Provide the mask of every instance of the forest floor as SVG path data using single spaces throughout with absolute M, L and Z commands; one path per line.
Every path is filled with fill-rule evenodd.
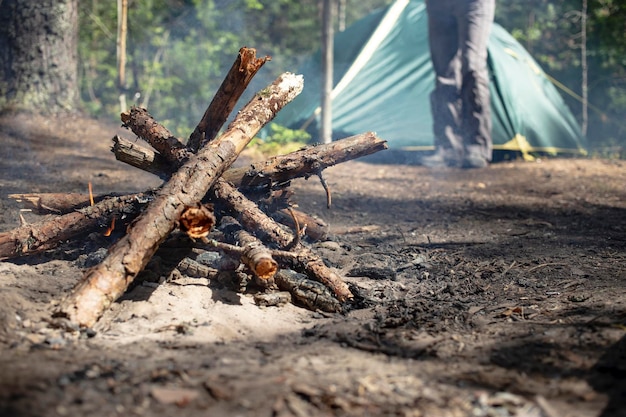
M 500 162 L 482 170 L 430 169 L 414 165 L 355 160 L 324 171 L 332 194 L 332 208 L 327 210 L 324 190 L 315 178 L 292 182 L 299 209 L 322 218 L 330 226 L 330 240 L 312 245 L 350 283 L 359 301 L 342 314 L 316 313 L 290 304 L 279 307 L 257 307 L 251 293 L 237 292 L 204 279 L 181 276 L 158 285 L 138 284 L 108 310 L 91 333 L 71 334 L 51 327 L 47 322 L 55 306 L 80 278 L 93 252 L 112 243 L 97 232 L 42 254 L 0 262 L 0 416 L 315 416 L 470 416 L 581 417 L 626 415 L 626 239 L 626 162 L 594 159 L 543 159 L 533 162 Z M 0 116 L 0 231 L 7 231 L 19 225 L 19 207 L 7 194 L 31 192 L 85 192 L 90 181 L 96 193 L 141 191 L 160 184 L 156 179 L 116 161 L 109 148 L 117 127 L 78 117 L 47 119 L 22 115 Z M 37 216 L 25 212 L 26 220 L 35 221 Z

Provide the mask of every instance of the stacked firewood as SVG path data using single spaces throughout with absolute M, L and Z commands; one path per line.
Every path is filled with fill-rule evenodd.
M 15 196 L 39 211 L 54 212 L 57 216 L 35 224 L 27 224 L 0 235 L 0 259 L 21 256 L 52 248 L 61 242 L 80 236 L 104 223 L 111 224 L 118 218 L 134 219 L 128 226 L 125 234 L 110 247 L 107 255 L 99 264 L 87 270 L 81 280 L 59 304 L 56 315 L 82 327 L 92 327 L 111 304 L 122 295 L 164 242 L 174 233 L 185 233 L 191 246 L 203 246 L 208 250 L 218 250 L 237 256 L 251 274 L 261 280 L 272 280 L 306 307 L 335 312 L 353 296 L 347 284 L 301 238 L 306 231 L 315 239 L 323 235 L 316 220 L 290 206 L 289 180 L 300 177 L 318 176 L 326 190 L 329 205 L 330 193 L 321 172 L 329 166 L 386 149 L 386 143 L 370 132 L 323 145 L 309 147 L 242 168 L 230 168 L 238 156 L 264 125 L 301 92 L 304 83 L 301 76 L 285 72 L 243 107 L 225 130 L 217 135 L 252 78 L 269 58 L 257 58 L 255 49 L 243 47 L 200 122 L 185 145 L 143 109 L 136 107 L 120 115 L 124 126 L 148 143 L 152 148 L 115 136 L 112 150 L 119 160 L 159 176 L 165 183 L 157 190 L 131 195 L 111 195 L 88 199 L 83 195 L 35 194 Z M 213 240 L 211 232 L 216 224 L 221 225 L 223 241 Z M 313 293 L 313 299 L 301 295 L 303 291 Z M 318 296 L 324 291 L 329 291 L 331 298 Z

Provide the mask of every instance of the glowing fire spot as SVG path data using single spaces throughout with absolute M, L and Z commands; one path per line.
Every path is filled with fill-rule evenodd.
M 104 236 L 108 237 L 109 236 L 110 236 L 113 231 L 115 227 L 115 222 L 116 218 L 114 217 L 113 216 L 110 227 L 104 232 Z

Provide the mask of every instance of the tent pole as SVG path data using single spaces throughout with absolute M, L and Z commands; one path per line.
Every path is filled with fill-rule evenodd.
M 323 0 L 322 49 L 322 60 L 323 82 L 321 96 L 321 105 L 322 109 L 321 118 L 321 127 L 320 138 L 323 144 L 332 142 L 332 105 L 331 94 L 333 86 L 333 50 L 334 46 L 333 33 L 333 14 L 334 0 Z

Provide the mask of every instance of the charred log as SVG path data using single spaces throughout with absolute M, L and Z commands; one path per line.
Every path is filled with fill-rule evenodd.
M 240 192 L 222 179 L 218 179 L 213 188 L 215 196 L 228 204 L 232 211 L 237 214 L 237 220 L 248 230 L 253 230 L 261 239 L 270 241 L 282 248 L 289 248 L 293 242 L 294 236 L 289 232 L 259 209 L 257 205 L 248 199 Z M 331 289 L 339 301 L 345 301 L 353 297 L 346 283 L 333 271 L 324 264 L 323 260 L 307 247 L 299 243 L 290 249 L 298 255 L 292 260 L 294 269 L 302 270 L 313 279 L 322 283 Z
M 0 233 L 0 259 L 14 258 L 54 248 L 64 241 L 88 233 L 101 227 L 107 227 L 117 218 L 124 218 L 128 221 L 137 216 L 153 196 L 148 194 L 138 194 L 126 196 L 106 198 L 93 206 L 86 207 L 74 212 L 44 220 L 40 222 L 24 225 L 8 232 Z

